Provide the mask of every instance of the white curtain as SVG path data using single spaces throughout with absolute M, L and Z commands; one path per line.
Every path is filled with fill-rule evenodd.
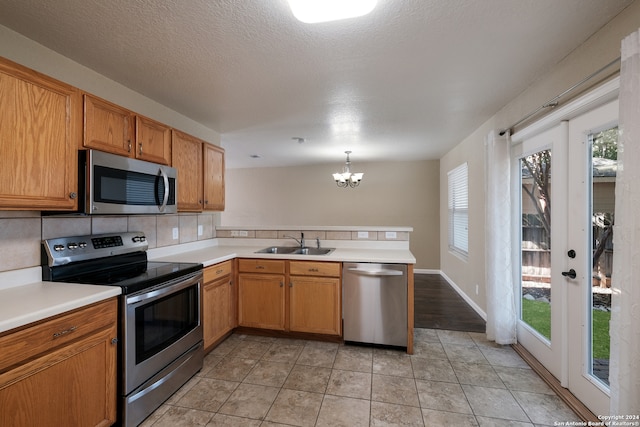
M 612 276 L 612 313 L 610 327 L 611 342 L 610 365 L 610 386 L 611 390 L 610 409 L 611 414 L 622 415 L 640 415 L 640 409 L 640 157 L 640 31 L 636 31 L 622 41 L 619 106 L 620 110 L 619 124 L 620 134 L 618 149 L 618 166 L 616 179 L 614 241 L 615 252 Z
M 486 196 L 485 259 L 486 267 L 485 280 L 487 291 L 487 318 L 486 331 L 488 339 L 504 345 L 516 343 L 516 324 L 517 320 L 512 271 L 512 222 L 511 199 L 510 136 L 507 132 L 503 137 L 496 131 L 492 131 L 487 137 L 485 143 Z

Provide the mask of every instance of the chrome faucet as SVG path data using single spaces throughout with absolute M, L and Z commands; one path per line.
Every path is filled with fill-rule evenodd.
M 301 232 L 301 236 L 300 240 L 292 236 L 286 235 L 283 237 L 294 239 L 300 246 L 300 248 L 304 248 L 305 244 L 304 238 L 304 234 L 305 233 Z

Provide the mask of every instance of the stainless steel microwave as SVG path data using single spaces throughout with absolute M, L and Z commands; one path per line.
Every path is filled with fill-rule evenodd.
M 169 214 L 177 212 L 177 170 L 171 167 L 93 150 L 80 151 L 79 166 L 81 187 L 81 200 L 79 200 L 79 210 L 86 214 Z

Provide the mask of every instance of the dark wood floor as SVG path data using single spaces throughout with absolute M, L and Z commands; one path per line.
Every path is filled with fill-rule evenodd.
M 415 306 L 415 316 L 414 320 L 416 328 L 444 329 L 471 332 L 485 332 L 486 328 L 485 322 L 448 283 L 442 276 L 435 274 L 414 274 L 415 288 L 414 302 Z

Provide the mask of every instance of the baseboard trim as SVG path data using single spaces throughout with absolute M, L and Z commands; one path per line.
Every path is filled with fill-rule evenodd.
M 456 285 L 454 281 L 449 278 L 444 272 L 440 271 L 439 273 L 450 285 L 474 310 L 479 315 L 480 315 L 485 322 L 487 321 L 487 314 L 460 288 Z
M 511 346 L 521 357 L 542 379 L 556 394 L 556 395 L 580 417 L 582 421 L 587 422 L 600 423 L 601 421 L 579 400 L 567 389 L 561 386 L 559 381 L 530 353 L 520 344 L 512 344 Z

